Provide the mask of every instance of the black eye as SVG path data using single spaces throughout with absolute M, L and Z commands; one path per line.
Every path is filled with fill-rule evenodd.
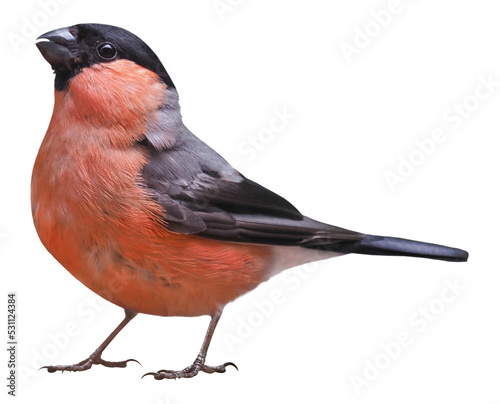
M 117 52 L 117 51 L 114 45 L 110 43 L 104 43 L 100 45 L 99 45 L 97 49 L 100 56 L 105 59 L 112 59 L 116 56 Z

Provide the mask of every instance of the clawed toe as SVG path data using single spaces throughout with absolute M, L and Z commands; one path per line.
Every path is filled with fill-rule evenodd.
M 118 367 L 123 368 L 127 366 L 128 362 L 135 362 L 142 366 L 142 364 L 138 361 L 134 359 L 129 359 L 124 361 L 116 362 L 109 362 L 101 359 L 101 361 L 97 364 L 101 364 L 106 367 Z
M 228 362 L 224 363 L 223 365 L 220 365 L 224 367 L 224 368 L 228 366 L 232 366 L 233 367 L 237 370 L 239 371 L 238 367 L 232 362 Z
M 156 380 L 169 379 L 187 378 L 191 378 L 197 375 L 200 371 L 211 374 L 212 373 L 222 373 L 226 372 L 226 366 L 232 366 L 238 370 L 238 368 L 235 364 L 231 362 L 227 362 L 221 365 L 217 366 L 208 366 L 203 363 L 199 363 L 196 361 L 192 365 L 180 371 L 167 370 L 163 369 L 156 372 L 150 372 L 143 375 L 142 378 L 149 375 L 153 376 Z
M 102 365 L 106 367 L 115 368 L 123 368 L 127 366 L 127 363 L 132 361 L 137 363 L 142 366 L 139 361 L 133 359 L 129 359 L 124 361 L 112 362 L 101 359 L 100 356 L 91 355 L 89 358 L 74 365 L 43 366 L 39 370 L 43 369 L 47 369 L 48 373 L 54 373 L 58 371 L 62 372 L 67 371 L 75 372 L 84 371 L 90 369 L 94 365 Z
M 218 366 L 213 367 L 211 366 L 202 365 L 201 370 L 207 373 L 222 373 L 226 372 L 226 367 L 228 366 L 232 366 L 237 370 L 239 370 L 237 366 L 233 363 L 231 362 L 227 362 L 223 364 Z

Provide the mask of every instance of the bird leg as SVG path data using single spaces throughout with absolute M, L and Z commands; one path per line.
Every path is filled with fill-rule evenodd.
M 149 375 L 153 375 L 156 380 L 184 378 L 190 378 L 196 376 L 201 371 L 208 373 L 224 373 L 227 366 L 232 366 L 238 369 L 234 363 L 228 362 L 218 366 L 211 366 L 205 365 L 205 360 L 210 343 L 215 329 L 221 315 L 220 311 L 217 315 L 212 316 L 209 326 L 200 351 L 193 364 L 180 371 L 166 370 L 160 370 L 157 372 L 146 373 L 143 377 Z
M 86 359 L 76 364 L 72 365 L 43 366 L 41 369 L 46 368 L 50 374 L 59 371 L 83 371 L 89 369 L 94 365 L 100 364 L 106 367 L 119 367 L 124 368 L 130 360 L 139 363 L 137 360 L 133 359 L 117 362 L 110 362 L 101 358 L 101 354 L 105 349 L 117 335 L 137 314 L 131 311 L 125 310 L 125 318 L 98 348 Z

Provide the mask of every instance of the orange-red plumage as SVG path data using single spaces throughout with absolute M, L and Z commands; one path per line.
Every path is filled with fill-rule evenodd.
M 232 243 L 173 233 L 167 230 L 161 218 L 164 212 L 141 184 L 140 171 L 149 158 L 145 149 L 130 146 L 144 134 L 148 117 L 152 118 L 165 97 L 164 86 L 153 73 L 129 61 L 120 60 L 107 64 L 88 68 L 73 79 L 67 89 L 61 92 L 56 91 L 54 113 L 34 166 L 32 192 L 32 202 L 35 225 L 41 240 L 58 261 L 85 285 L 110 301 L 132 311 L 160 315 L 176 315 L 191 316 L 215 313 L 219 308 L 262 282 L 271 252 L 270 248 Z

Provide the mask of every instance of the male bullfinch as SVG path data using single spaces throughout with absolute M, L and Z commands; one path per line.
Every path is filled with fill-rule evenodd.
M 97 364 L 109 367 L 125 367 L 128 361 L 110 362 L 102 359 L 101 354 L 113 339 L 137 313 L 165 316 L 210 316 L 211 320 L 199 354 L 193 364 L 180 371 L 164 370 L 148 373 L 157 379 L 191 377 L 202 371 L 224 373 L 230 362 L 217 366 L 206 366 L 205 360 L 210 341 L 224 306 L 285 269 L 309 262 L 349 253 L 421 257 L 449 261 L 466 261 L 469 253 L 459 249 L 398 238 L 368 235 L 319 222 L 304 216 L 285 199 L 243 176 L 218 154 L 188 130 L 182 121 L 176 87 L 155 53 L 137 36 L 121 28 L 99 24 L 79 24 L 40 35 L 37 47 L 55 72 L 55 103 L 52 118 L 34 164 L 31 195 L 33 219 L 39 237 L 46 248 L 73 276 L 102 297 L 125 309 L 125 318 L 89 358 L 70 366 L 47 366 L 48 371 L 84 371 Z

